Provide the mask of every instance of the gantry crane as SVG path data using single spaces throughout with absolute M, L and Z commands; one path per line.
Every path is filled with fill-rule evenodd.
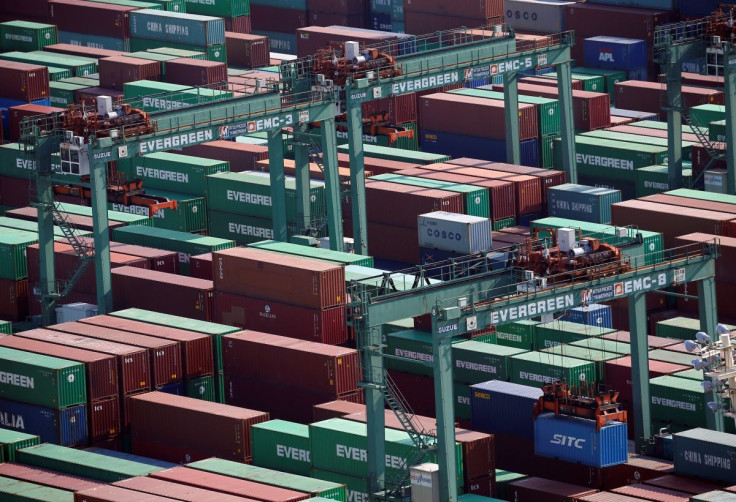
M 371 491 L 377 499 L 389 499 L 398 491 L 385 476 L 385 430 L 384 399 L 400 417 L 403 413 L 391 399 L 391 384 L 386 379 L 384 360 L 395 356 L 384 353 L 381 324 L 430 313 L 432 318 L 433 362 L 419 362 L 433 368 L 437 425 L 437 456 L 440 469 L 440 498 L 447 502 L 457 502 L 451 339 L 488 327 L 560 312 L 586 304 L 628 297 L 631 335 L 634 419 L 637 447 L 643 450 L 651 434 L 645 294 L 688 282 L 697 282 L 701 329 L 707 333 L 715 333 L 716 322 L 715 281 L 715 259 L 718 255 L 718 243 L 711 243 L 686 246 L 649 256 L 648 260 L 628 254 L 626 245 L 621 245 L 619 254 L 600 261 L 592 246 L 573 244 L 572 251 L 555 258 L 553 250 L 544 257 L 549 260 L 569 260 L 549 275 L 538 275 L 528 267 L 530 254 L 521 247 L 480 254 L 398 272 L 419 277 L 433 276 L 439 270 L 453 278 L 442 283 L 426 284 L 420 280 L 415 281 L 414 289 L 400 290 L 390 287 L 393 274 L 387 273 L 365 283 L 352 282 L 349 288 L 349 318 L 356 330 L 356 336 L 362 355 L 363 385 L 368 416 L 368 455 Z M 422 430 L 408 430 L 420 452 L 434 446 L 422 438 Z M 723 430 L 722 416 L 708 415 L 708 428 Z M 498 254 L 515 258 L 499 268 Z M 714 393 L 706 392 L 705 402 L 714 401 Z
M 727 166 L 727 193 L 736 195 L 736 152 L 733 147 L 736 143 L 736 130 L 733 125 L 736 115 L 736 104 L 734 98 L 736 91 L 736 51 L 734 51 L 734 10 L 733 5 L 719 9 L 709 17 L 697 20 L 659 26 L 654 29 L 654 60 L 662 66 L 666 85 L 666 106 L 668 126 L 668 180 L 670 189 L 683 187 L 682 172 L 682 149 L 681 140 L 683 118 L 690 125 L 700 141 L 706 147 L 711 159 L 703 172 L 717 160 L 725 158 Z M 681 74 L 682 62 L 705 55 L 722 58 L 723 69 L 726 119 L 726 145 L 731 146 L 724 151 L 709 139 L 707 130 L 702 129 L 708 125 L 694 123 L 690 118 L 688 111 L 682 104 L 682 89 Z M 693 175 L 693 183 L 698 183 L 703 174 L 697 178 Z

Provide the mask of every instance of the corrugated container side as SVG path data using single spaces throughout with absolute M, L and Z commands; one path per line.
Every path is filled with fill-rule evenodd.
M 49 470 L 30 467 L 24 465 L 7 462 L 0 464 L 0 476 L 43 485 L 73 492 L 104 485 L 103 483 L 80 477 L 62 474 Z
M 50 97 L 49 80 L 49 73 L 47 67 L 38 65 L 15 62 L 5 61 L 0 69 L 0 92 L 4 98 L 26 101 L 31 101 Z
M 208 46 L 225 43 L 225 32 L 224 21 L 220 18 L 190 14 L 158 11 L 143 9 L 130 13 L 130 32 L 132 37 L 167 42 L 195 44 L 202 46 Z
M 471 217 L 464 217 L 455 213 L 433 212 L 419 216 L 418 226 L 420 246 L 459 252 L 469 254 L 491 249 L 491 224 L 489 218 Z
M 304 476 L 310 475 L 311 457 L 309 435 L 309 429 L 307 425 L 280 420 L 273 420 L 255 425 L 251 428 L 253 455 L 253 464 L 262 467 Z
M 487 432 L 529 438 L 533 437 L 534 430 L 533 415 L 533 406 L 542 394 L 541 389 L 497 380 L 471 386 L 471 422 L 474 428 Z
M 60 409 L 47 408 L 4 399 L 0 399 L 0 415 L 4 417 L 3 427 L 40 436 L 42 442 L 48 442 L 70 447 L 79 446 L 85 446 L 88 442 L 88 428 L 86 406 L 81 404 Z

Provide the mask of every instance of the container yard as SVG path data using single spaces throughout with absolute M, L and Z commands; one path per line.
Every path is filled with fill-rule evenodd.
M 29 0 L 0 4 L 0 502 L 325 502 L 535 502 L 736 501 L 736 128 L 735 3 L 705 0 Z

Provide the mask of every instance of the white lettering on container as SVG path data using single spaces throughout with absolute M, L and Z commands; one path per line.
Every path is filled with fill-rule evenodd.
M 33 389 L 35 388 L 34 378 L 23 375 L 13 373 L 5 372 L 0 371 L 0 383 L 24 388 Z

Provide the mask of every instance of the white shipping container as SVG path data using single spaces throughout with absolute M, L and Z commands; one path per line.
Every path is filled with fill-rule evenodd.
M 492 241 L 492 228 L 490 219 L 480 217 L 441 211 L 431 212 L 418 217 L 419 247 L 468 254 L 491 250 Z
M 538 33 L 558 33 L 565 30 L 565 6 L 574 4 L 579 2 L 572 1 L 556 0 L 505 0 L 505 18 L 508 26 L 521 31 L 528 31 Z

